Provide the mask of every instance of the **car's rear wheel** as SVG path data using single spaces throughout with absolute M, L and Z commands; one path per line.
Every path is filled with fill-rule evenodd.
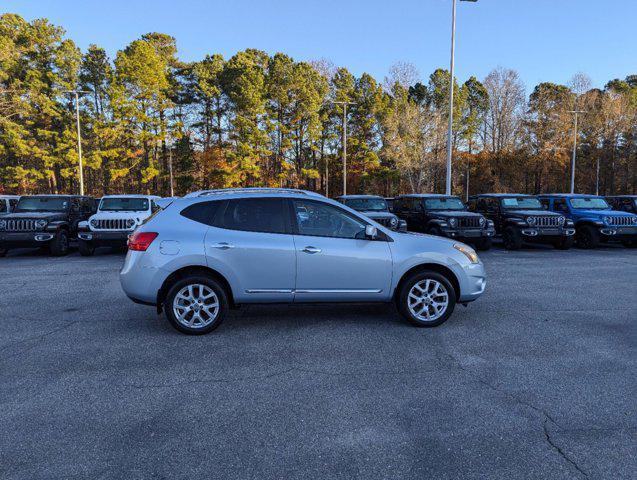
M 452 315 L 456 302 L 456 294 L 454 288 L 446 277 L 436 272 L 427 270 L 416 273 L 403 282 L 397 298 L 397 306 L 400 312 L 409 322 L 418 327 L 435 327 L 445 322 Z
M 592 249 L 598 247 L 600 242 L 600 235 L 596 228 L 590 225 L 584 225 L 577 228 L 576 235 L 577 247 L 585 249 Z
M 83 256 L 91 256 L 93 255 L 95 251 L 95 247 L 93 243 L 88 241 L 85 241 L 80 239 L 79 241 L 78 239 L 78 247 L 79 253 Z
M 571 248 L 574 244 L 574 240 L 573 236 L 569 236 L 561 238 L 554 243 L 554 247 L 557 249 L 563 250 L 567 250 Z
M 485 251 L 489 250 L 492 246 L 492 239 L 489 237 L 485 237 L 476 241 L 475 244 L 476 248 L 481 251 Z
M 222 286 L 212 278 L 204 275 L 193 275 L 179 280 L 172 285 L 167 294 L 164 306 L 168 319 L 174 328 L 183 333 L 196 335 L 209 333 L 220 325 L 228 310 L 228 301 L 226 293 Z
M 49 247 L 51 255 L 56 256 L 64 256 L 68 254 L 69 244 L 68 235 L 66 231 L 62 229 L 57 231 L 53 239 L 49 242 Z
M 522 246 L 522 240 L 520 232 L 517 228 L 512 226 L 509 226 L 504 229 L 503 234 L 503 241 L 504 245 L 507 250 L 519 250 Z

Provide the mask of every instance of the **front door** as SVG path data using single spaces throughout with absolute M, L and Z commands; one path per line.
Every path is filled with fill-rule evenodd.
M 365 238 L 365 221 L 337 206 L 320 201 L 300 199 L 292 199 L 292 204 L 297 230 L 294 240 L 297 253 L 297 275 L 294 302 L 337 301 L 384 301 L 389 299 L 392 273 L 392 259 L 388 242 L 384 240 L 373 240 Z

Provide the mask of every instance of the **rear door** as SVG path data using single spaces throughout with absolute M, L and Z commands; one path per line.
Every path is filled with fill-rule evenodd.
M 230 273 L 233 293 L 238 302 L 292 302 L 295 284 L 296 266 L 296 254 L 290 225 L 288 204 L 285 199 L 270 197 L 263 198 L 245 198 L 228 200 L 215 216 L 214 227 L 209 228 L 205 238 L 205 249 L 208 265 L 212 268 L 219 264 L 219 269 Z
M 389 299 L 392 271 L 392 259 L 388 241 L 366 239 L 364 233 L 367 222 L 339 207 L 322 201 L 299 199 L 291 199 L 293 222 L 296 229 L 294 239 L 297 255 L 295 302 L 338 301 L 382 301 Z

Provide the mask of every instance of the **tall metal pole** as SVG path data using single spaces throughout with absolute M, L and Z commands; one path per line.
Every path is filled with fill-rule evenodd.
M 76 115 L 77 137 L 78 146 L 79 166 L 79 175 L 80 191 L 80 195 L 84 196 L 84 189 L 83 166 L 82 154 L 81 135 L 80 123 L 79 108 L 79 101 L 78 90 L 74 91 L 75 97 Z
M 346 195 L 347 189 L 347 103 L 343 103 L 343 195 Z
M 452 138 L 453 118 L 454 84 L 454 67 L 455 45 L 455 34 L 456 12 L 456 0 L 452 0 L 452 24 L 451 47 L 450 72 L 449 103 L 448 135 L 447 142 L 446 183 L 445 193 L 451 196 L 452 166 Z
M 325 196 L 328 197 L 329 197 L 329 175 L 328 160 L 329 159 L 325 158 Z
M 568 112 L 574 114 L 573 142 L 571 165 L 570 193 L 573 194 L 575 189 L 575 181 L 576 159 L 577 142 L 578 128 L 578 114 L 586 112 L 582 111 L 575 110 Z
M 596 195 L 599 195 L 599 182 L 600 164 L 600 160 L 598 155 L 596 163 Z

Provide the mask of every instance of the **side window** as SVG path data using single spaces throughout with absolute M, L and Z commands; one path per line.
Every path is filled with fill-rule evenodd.
M 548 210 L 550 206 L 550 200 L 545 198 L 539 198 L 540 202 L 544 209 Z
M 80 203 L 78 198 L 77 197 L 73 197 L 72 199 L 71 197 L 70 209 L 71 213 L 79 213 L 80 211 Z
M 476 203 L 477 203 L 475 199 L 469 199 L 467 203 L 468 210 L 471 211 L 476 211 Z
M 363 221 L 343 210 L 332 205 L 326 203 L 294 199 L 292 201 L 298 227 L 298 231 L 299 235 L 355 239 L 361 239 L 365 238 L 364 233 L 367 224 Z
M 244 199 L 230 200 L 222 216 L 219 226 L 223 228 L 235 230 L 268 233 L 288 233 L 287 224 L 287 205 L 285 200 L 278 198 L 248 198 Z
M 214 226 L 215 215 L 219 209 L 223 202 L 219 201 L 208 201 L 206 202 L 202 202 L 196 203 L 187 207 L 180 212 L 182 216 L 194 221 L 207 225 Z M 152 205 L 156 205 L 154 201 Z

